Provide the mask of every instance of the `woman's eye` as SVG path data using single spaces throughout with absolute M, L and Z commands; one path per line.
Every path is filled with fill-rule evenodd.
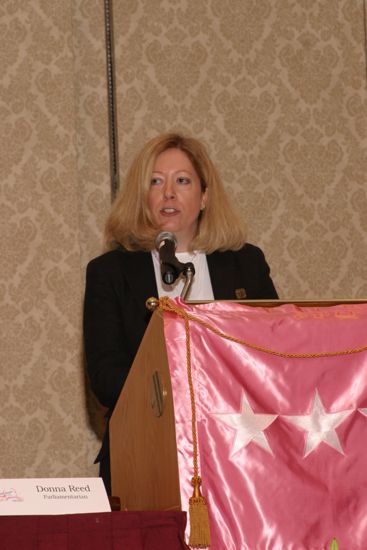
M 184 184 L 188 184 L 192 181 L 187 177 L 184 177 L 182 176 L 177 179 L 177 182 L 180 184 L 186 185 Z
M 161 184 L 162 180 L 162 179 L 157 177 L 153 177 L 151 180 L 151 184 L 152 186 Z

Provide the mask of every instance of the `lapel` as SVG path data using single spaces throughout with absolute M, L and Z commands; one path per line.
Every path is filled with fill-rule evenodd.
M 214 296 L 215 299 L 236 299 L 235 291 L 236 287 L 235 281 L 236 275 L 236 270 L 234 254 L 230 251 L 225 251 L 223 252 L 214 252 L 211 254 L 207 255 L 207 260 Z
M 156 284 L 153 262 L 150 252 L 128 252 L 121 250 L 121 252 L 124 256 L 124 266 L 125 276 L 133 293 L 140 305 L 142 304 L 145 308 L 145 301 L 151 297 L 158 297 L 158 292 Z

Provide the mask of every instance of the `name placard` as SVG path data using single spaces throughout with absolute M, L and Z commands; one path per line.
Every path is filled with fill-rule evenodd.
M 0 479 L 0 515 L 43 515 L 84 513 L 107 512 L 111 511 L 108 497 L 101 478 L 29 478 L 27 479 Z

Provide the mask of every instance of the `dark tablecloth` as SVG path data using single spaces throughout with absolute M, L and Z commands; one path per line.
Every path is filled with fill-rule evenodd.
M 0 516 L 0 550 L 176 550 L 189 549 L 184 540 L 184 534 L 186 523 L 186 513 L 169 511 L 163 512 L 118 512 L 49 516 Z

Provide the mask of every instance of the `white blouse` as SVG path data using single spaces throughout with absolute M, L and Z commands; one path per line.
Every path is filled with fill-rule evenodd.
M 194 264 L 195 269 L 195 273 L 191 287 L 186 297 L 186 300 L 213 300 L 214 298 L 206 256 L 203 252 L 187 252 L 175 253 L 179 262 L 184 263 L 190 262 Z M 152 253 L 156 281 L 159 297 L 166 296 L 173 298 L 180 296 L 185 282 L 183 275 L 178 278 L 173 285 L 167 285 L 162 280 L 160 268 L 159 253 L 154 249 Z

